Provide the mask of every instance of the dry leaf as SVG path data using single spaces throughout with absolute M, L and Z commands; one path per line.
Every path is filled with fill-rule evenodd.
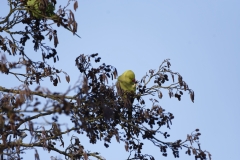
M 163 96 L 161 91 L 160 90 L 158 96 L 161 100 Z
M 128 153 L 128 149 L 129 147 L 127 142 L 125 142 L 125 149 Z
M 57 35 L 54 35 L 54 43 L 55 49 L 59 43 Z
M 74 7 L 75 12 L 78 7 L 78 1 L 76 1 L 75 0 Z
M 190 97 L 193 103 L 194 103 L 194 92 L 193 91 L 190 93 Z
M 86 152 L 84 152 L 84 159 L 87 160 L 88 160 L 88 156 Z
M 52 38 L 52 34 L 49 35 L 49 39 L 51 42 Z
M 67 82 L 69 83 L 70 81 L 70 76 L 69 75 L 65 77 Z

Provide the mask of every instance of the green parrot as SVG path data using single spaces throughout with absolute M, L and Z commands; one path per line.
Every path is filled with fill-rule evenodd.
M 123 99 L 124 92 L 127 93 L 127 92 L 130 93 L 135 93 L 136 91 L 136 84 L 135 75 L 133 71 L 129 70 L 128 70 L 123 73 L 123 74 L 118 77 L 118 80 L 116 84 L 118 93 Z M 129 101 L 132 103 L 133 103 L 133 100 Z
M 34 18 L 40 19 L 44 17 L 45 16 L 49 17 L 47 18 L 53 20 L 55 22 L 59 20 L 59 16 L 54 13 L 55 7 L 54 3 L 47 1 L 49 2 L 45 2 L 44 0 L 27 0 L 27 5 L 29 8 L 30 12 Z M 60 25 L 61 25 L 66 29 L 72 32 L 73 31 L 69 29 L 69 28 L 62 24 L 63 23 L 59 21 Z M 43 14 L 39 7 L 46 8 L 46 12 L 44 13 Z M 77 33 L 73 33 L 80 38 L 81 38 Z
M 133 71 L 129 70 L 128 70 L 123 73 L 123 74 L 119 76 L 116 85 L 118 94 L 122 97 L 122 99 L 124 102 L 125 107 L 129 108 L 128 109 L 128 113 L 127 111 L 128 116 L 128 120 L 131 120 L 132 118 L 132 105 L 134 101 L 134 95 L 136 91 L 136 84 L 135 75 Z M 130 129 L 130 125 L 128 128 L 128 135 L 131 136 L 129 135 Z
M 54 7 L 53 3 L 49 2 L 45 4 L 40 2 L 39 0 L 28 0 L 27 2 L 27 6 L 30 7 L 30 11 L 34 17 L 39 19 L 42 18 L 42 14 L 43 15 L 39 7 L 42 5 L 44 8 L 44 4 L 46 8 L 46 16 L 50 17 L 55 15 L 54 11 L 55 9 L 55 5 Z M 44 2 L 43 0 L 42 2 Z

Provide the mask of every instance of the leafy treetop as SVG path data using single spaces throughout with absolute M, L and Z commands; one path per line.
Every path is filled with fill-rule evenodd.
M 180 101 L 184 92 L 188 92 L 190 96 L 191 101 L 194 102 L 194 92 L 187 84 L 178 72 L 174 72 L 170 69 L 171 65 L 169 59 L 165 59 L 156 70 L 152 69 L 137 82 L 137 92 L 133 95 L 136 100 L 132 107 L 132 117 L 127 119 L 127 113 L 128 109 L 125 107 L 124 102 L 117 93 L 114 85 L 109 85 L 109 81 L 116 79 L 118 75 L 117 70 L 114 66 L 105 64 L 105 63 L 100 64 L 101 58 L 97 53 L 87 55 L 81 54 L 76 58 L 75 63 L 82 77 L 74 86 L 69 88 L 65 93 L 57 93 L 41 86 L 40 82 L 48 78 L 55 87 L 61 82 L 59 73 L 64 74 L 67 82 L 70 83 L 70 77 L 67 73 L 60 69 L 54 68 L 46 59 L 53 59 L 56 63 L 59 59 L 56 48 L 59 44 L 57 33 L 57 27 L 62 27 L 76 35 L 77 35 L 77 25 L 74 14 L 69 8 L 72 1 L 74 10 L 78 9 L 78 4 L 77 0 L 68 0 L 66 5 L 55 11 L 57 0 L 8 0 L 9 12 L 6 16 L 0 17 L 0 32 L 6 34 L 7 36 L 0 35 L 0 46 L 1 50 L 0 65 L 0 72 L 9 76 L 13 75 L 18 79 L 21 84 L 18 88 L 7 88 L 0 85 L 0 155 L 9 159 L 20 159 L 22 153 L 26 152 L 31 149 L 35 150 L 35 159 L 39 160 L 38 148 L 56 152 L 61 155 L 65 156 L 65 159 L 82 159 L 86 160 L 92 157 L 99 159 L 105 159 L 98 151 L 88 151 L 77 136 L 72 136 L 67 147 L 63 135 L 75 132 L 79 134 L 86 134 L 90 143 L 95 144 L 99 141 L 105 141 L 104 146 L 108 148 L 113 138 L 118 142 L 123 142 L 126 151 L 130 153 L 128 159 L 155 159 L 154 156 L 143 152 L 144 142 L 146 140 L 150 141 L 155 147 L 159 148 L 163 156 L 167 156 L 168 151 L 171 151 L 175 158 L 180 157 L 180 150 L 185 150 L 185 154 L 194 155 L 196 159 L 204 160 L 208 156 L 211 160 L 211 155 L 208 151 L 200 149 L 199 136 L 201 135 L 198 129 L 187 135 L 185 140 L 178 139 L 172 142 L 164 141 L 171 135 L 162 129 L 165 125 L 169 130 L 174 118 L 173 114 L 165 111 L 160 105 L 158 100 L 163 98 L 163 90 L 168 90 L 169 98 L 174 97 Z M 35 51 L 40 51 L 42 55 L 42 60 L 33 61 L 25 50 L 27 41 L 32 41 L 32 46 Z M 64 123 L 58 118 L 63 114 L 67 116 L 72 123 L 70 128 L 64 129 Z M 38 117 L 46 117 L 52 115 L 52 122 L 47 121 L 44 126 L 39 121 Z M 146 106 L 145 101 L 147 96 L 151 96 L 150 101 L 152 106 Z M 11 61 L 7 60 L 13 56 L 19 57 L 17 61 Z M 34 91 L 29 88 L 31 86 L 38 85 Z M 53 42 L 53 47 L 50 47 L 48 40 Z M 69 95 L 70 91 L 75 91 L 75 95 Z M 92 63 L 99 64 L 97 67 L 93 67 Z M 27 135 L 31 140 L 24 139 Z M 24 26 L 20 30 L 17 26 Z M 44 100 L 38 100 L 41 96 Z M 170 84 L 170 76 L 172 80 Z

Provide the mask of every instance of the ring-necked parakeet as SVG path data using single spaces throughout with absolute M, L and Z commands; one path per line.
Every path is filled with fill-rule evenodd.
M 27 6 L 30 7 L 30 11 L 34 17 L 39 19 L 43 17 L 42 16 L 45 14 L 46 16 L 50 17 L 55 15 L 54 11 L 55 9 L 55 7 L 53 3 L 46 1 L 48 2 L 37 0 L 28 0 L 27 2 Z M 46 12 L 43 14 L 40 9 L 40 7 L 45 8 L 46 8 Z
M 59 16 L 54 13 L 55 8 L 55 4 L 54 3 L 49 1 L 50 0 L 27 0 L 27 7 L 29 7 L 29 11 L 32 15 L 35 18 L 40 19 L 44 17 L 53 20 L 55 23 L 56 21 L 66 29 L 72 32 L 74 32 L 68 28 L 70 27 L 65 26 L 62 21 L 59 21 Z M 78 34 L 74 33 L 76 35 L 80 38 L 81 38 Z M 43 10 L 44 10 L 44 12 L 40 11 Z
M 117 85 L 116 83 L 118 94 L 124 99 L 123 97 L 124 93 L 135 93 L 136 91 L 136 84 L 135 75 L 133 71 L 129 70 L 126 71 L 121 75 L 118 77 Z M 133 103 L 133 102 L 134 101 L 130 102 Z
M 129 70 L 127 70 L 120 76 L 118 78 L 116 85 L 118 94 L 119 94 L 124 102 L 125 107 L 129 108 L 128 109 L 128 120 L 131 120 L 132 118 L 132 105 L 134 101 L 134 95 L 136 91 L 136 84 L 135 75 L 133 71 Z M 130 129 L 130 127 L 127 128 Z M 129 130 L 128 133 L 129 135 Z

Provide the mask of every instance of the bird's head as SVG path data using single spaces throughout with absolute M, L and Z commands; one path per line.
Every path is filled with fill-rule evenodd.
M 135 84 L 136 83 L 135 76 L 134 72 L 132 70 L 128 70 L 123 73 L 125 76 L 130 82 L 130 83 Z
M 136 90 L 136 84 L 135 75 L 133 71 L 132 70 L 128 70 L 126 71 L 121 75 L 118 77 L 118 81 L 120 84 L 122 90 L 127 91 L 135 92 Z

